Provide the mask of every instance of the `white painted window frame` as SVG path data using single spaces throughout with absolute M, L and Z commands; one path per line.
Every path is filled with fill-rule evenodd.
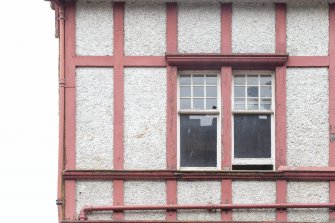
M 232 127 L 231 131 L 232 139 L 232 154 L 231 152 L 232 160 L 232 165 L 273 165 L 273 170 L 275 167 L 275 103 L 276 105 L 275 98 L 275 71 L 253 70 L 237 70 L 233 71 L 231 100 L 232 110 L 232 114 L 231 118 L 232 122 Z M 258 115 L 267 114 L 271 114 L 271 158 L 235 158 L 234 155 L 234 114 L 260 114 Z M 234 78 L 235 75 L 271 75 L 272 79 L 271 88 L 272 88 L 271 97 L 271 110 L 234 110 L 234 85 L 235 87 Z
M 221 169 L 221 121 L 222 117 L 221 106 L 221 78 L 219 70 L 187 70 L 185 71 L 178 71 L 177 80 L 177 170 L 181 170 L 194 171 L 202 170 L 206 171 L 219 170 Z M 180 115 L 217 115 L 217 167 L 181 167 L 180 164 Z M 217 110 L 191 110 L 193 109 L 187 110 L 180 110 L 180 75 L 217 75 Z

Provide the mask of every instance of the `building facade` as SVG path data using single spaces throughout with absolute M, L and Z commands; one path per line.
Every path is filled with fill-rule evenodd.
M 56 17 L 56 32 L 60 45 L 59 71 L 60 121 L 59 173 L 57 202 L 60 222 L 205 222 L 245 221 L 318 222 L 335 221 L 335 3 L 323 0 L 256 1 L 180 0 L 175 2 L 160 0 L 113 1 L 109 0 L 87 0 L 67 1 L 55 0 L 51 1 Z

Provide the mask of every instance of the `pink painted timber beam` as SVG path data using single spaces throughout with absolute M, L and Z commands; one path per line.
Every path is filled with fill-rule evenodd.
M 167 66 L 167 105 L 166 134 L 167 132 L 166 141 L 166 145 L 167 169 L 172 170 L 176 170 L 177 166 L 177 68 L 172 66 Z M 166 46 L 167 44 L 167 52 L 175 53 L 178 49 L 177 42 L 177 22 L 178 24 L 177 15 L 177 2 L 171 2 L 166 4 L 167 16 L 167 23 L 166 27 L 167 39 Z M 167 180 L 167 189 L 166 193 L 168 205 L 177 205 L 177 181 L 174 179 L 171 180 Z M 169 210 L 166 214 L 166 220 L 171 221 L 177 220 L 177 214 L 176 210 Z M 164 59 L 164 63 L 166 63 L 165 58 Z
M 222 145 L 221 146 L 222 151 L 221 153 L 222 159 L 221 168 L 224 170 L 229 170 L 231 167 L 231 154 L 232 150 L 231 145 L 232 145 L 231 130 L 231 94 L 232 72 L 232 66 L 221 66 L 221 87 L 222 109 L 221 107 L 222 115 L 221 138 Z M 222 3 L 221 6 L 221 54 L 232 54 L 232 3 Z M 232 204 L 232 179 L 223 179 L 221 182 L 221 204 Z M 232 221 L 232 209 L 228 210 L 221 211 L 221 220 L 226 221 Z
M 276 76 L 275 97 L 275 124 L 276 122 L 275 129 L 276 141 L 275 148 L 275 168 L 277 169 L 281 166 L 286 164 L 286 65 L 276 66 L 276 71 L 275 78 Z M 279 54 L 286 54 L 286 4 L 280 3 L 275 5 L 276 14 L 275 15 L 276 47 L 275 51 Z M 276 180 L 276 199 L 277 203 L 287 203 L 287 180 Z M 287 210 L 276 210 L 276 221 L 287 221 Z
M 75 40 L 75 1 L 65 2 L 65 81 L 65 125 L 65 169 L 75 169 L 75 134 L 76 129 L 75 124 L 75 113 L 76 115 L 75 106 Z M 76 186 L 74 180 L 70 181 L 65 181 L 65 214 L 64 219 L 75 219 L 76 214 L 75 211 L 76 204 L 75 202 Z
M 113 76 L 114 96 L 114 119 L 113 126 L 114 124 L 113 149 L 113 164 L 115 170 L 122 170 L 124 162 L 124 145 L 123 141 L 124 129 L 124 78 L 123 74 L 124 40 L 124 2 L 114 2 L 113 12 L 114 34 L 114 72 Z M 124 199 L 124 184 L 123 180 L 113 180 L 113 205 L 123 205 Z M 124 216 L 123 217 L 123 212 L 117 212 L 113 213 L 113 220 L 122 220 Z
M 335 3 L 329 5 L 329 64 L 329 120 L 329 167 L 335 167 Z M 331 180 L 329 187 L 329 196 L 330 202 L 335 202 L 335 180 Z M 330 214 L 330 221 L 335 221 L 335 211 L 331 209 Z

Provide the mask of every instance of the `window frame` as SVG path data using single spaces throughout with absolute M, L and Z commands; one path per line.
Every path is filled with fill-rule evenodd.
M 221 74 L 220 70 L 184 70 L 180 71 L 177 71 L 177 170 L 196 171 L 201 170 L 210 171 L 217 170 L 221 170 L 221 161 L 222 157 L 221 144 L 221 137 L 222 139 L 221 132 L 222 119 L 221 92 Z M 180 151 L 180 115 L 209 115 L 216 116 L 217 118 L 217 163 L 216 167 L 181 167 L 180 160 L 181 162 Z M 180 75 L 217 75 L 217 110 L 207 110 L 209 109 L 199 110 L 187 109 L 181 110 L 180 107 Z
M 275 163 L 276 155 L 275 148 L 276 142 L 275 125 L 276 127 L 275 120 L 276 120 L 275 113 L 276 108 L 275 93 L 276 82 L 275 77 L 275 72 L 271 70 L 232 70 L 231 95 L 231 142 L 232 148 L 231 157 L 232 163 L 231 161 L 231 166 L 240 165 L 246 166 L 257 165 L 271 165 L 273 166 L 272 170 L 275 170 Z M 271 158 L 234 158 L 235 151 L 234 132 L 234 114 L 258 114 L 263 115 L 261 114 L 271 115 Z M 234 76 L 236 75 L 271 75 L 271 110 L 234 110 L 234 89 L 235 85 Z

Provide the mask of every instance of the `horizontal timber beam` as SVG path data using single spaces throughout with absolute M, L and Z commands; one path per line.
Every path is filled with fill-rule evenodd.
M 335 167 L 330 167 L 328 168 L 307 168 L 299 169 L 281 168 L 277 171 L 184 171 L 162 170 L 149 171 L 115 170 L 65 170 L 63 174 L 63 179 L 66 180 L 137 180 L 220 180 L 224 179 L 241 180 L 287 180 L 314 181 L 318 180 L 323 181 L 327 181 L 335 179 Z

